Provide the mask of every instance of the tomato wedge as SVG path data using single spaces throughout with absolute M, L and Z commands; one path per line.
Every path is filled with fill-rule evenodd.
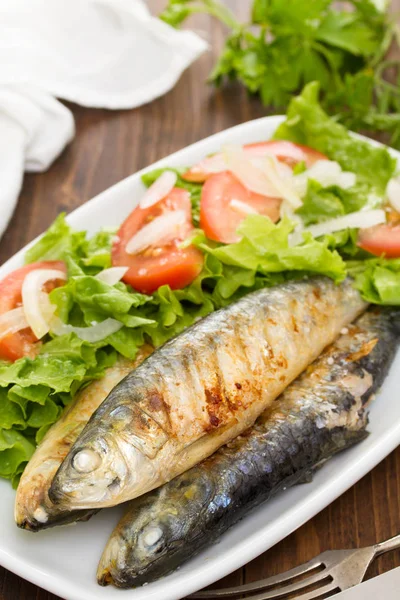
M 0 314 L 3 314 L 21 305 L 22 299 L 21 295 L 22 289 L 22 285 L 26 275 L 33 270 L 42 269 L 55 269 L 60 270 L 66 273 L 66 264 L 62 261 L 44 261 L 27 265 L 16 270 L 5 277 L 0 283 Z M 16 332 L 0 339 L 0 359 L 14 361 L 24 356 L 28 356 L 33 357 L 38 346 L 38 341 L 29 327 L 27 329 Z M 57 286 L 57 282 L 47 282 L 46 291 L 50 291 Z
M 199 250 L 192 246 L 183 249 L 179 247 L 180 243 L 187 238 L 192 230 L 190 194 L 185 190 L 174 187 L 166 197 L 147 209 L 135 208 L 119 229 L 116 240 L 112 248 L 112 266 L 125 266 L 130 268 L 122 279 L 140 292 L 150 294 L 166 283 L 173 289 L 180 289 L 191 283 L 200 272 L 203 264 L 203 255 Z M 135 234 L 158 217 L 175 210 L 184 211 L 186 218 L 185 224 L 181 225 L 174 235 L 173 239 L 162 240 L 135 254 L 128 254 L 125 247 Z
M 280 216 L 279 212 L 281 200 L 277 198 L 272 198 L 251 192 L 239 182 L 237 178 L 229 172 L 215 174 L 208 178 L 204 185 L 202 190 L 200 212 L 200 224 L 205 233 L 210 239 L 226 243 L 233 243 L 239 241 L 240 237 L 236 232 L 237 228 L 249 213 L 257 213 L 269 217 L 273 222 L 277 222 Z
M 383 224 L 360 231 L 358 242 L 358 246 L 374 255 L 379 256 L 385 255 L 388 258 L 400 258 L 400 225 L 395 225 Z
M 292 167 L 299 163 L 304 161 L 308 168 L 312 166 L 316 161 L 320 160 L 327 159 L 325 155 L 309 147 L 283 140 L 273 140 L 257 143 L 244 145 L 243 149 L 249 158 L 253 158 L 262 157 L 269 154 L 273 154 L 281 161 Z M 202 183 L 211 176 L 213 172 L 223 171 L 223 157 L 222 153 L 217 153 L 201 161 L 182 175 L 183 179 L 192 182 Z

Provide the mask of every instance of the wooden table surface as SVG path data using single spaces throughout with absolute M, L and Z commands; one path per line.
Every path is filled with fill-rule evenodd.
M 16 212 L 0 244 L 0 263 L 7 259 L 28 242 L 47 228 L 60 211 L 70 212 L 95 195 L 127 176 L 163 157 L 211 134 L 240 123 L 268 114 L 257 99 L 248 97 L 240 86 L 230 85 L 217 92 L 204 83 L 223 41 L 224 31 L 206 16 L 196 16 L 190 26 L 206 35 L 212 47 L 211 51 L 202 56 L 182 77 L 174 89 L 164 97 L 138 109 L 112 112 L 71 106 L 76 122 L 76 138 L 45 174 L 27 174 Z M 216 585 L 233 585 L 276 574 L 293 567 L 328 549 L 354 548 L 371 544 L 400 532 L 400 447 L 371 472 L 332 504 L 295 532 L 273 548 Z M 0 600 L 57 600 L 55 596 L 0 568 Z M 379 558 L 370 570 L 370 577 L 400 565 L 400 550 Z M 226 0 L 238 14 L 244 15 L 251 0 Z M 150 7 L 155 13 L 165 5 L 165 0 L 149 0 Z M 394 0 L 394 8 L 400 9 L 400 0 Z

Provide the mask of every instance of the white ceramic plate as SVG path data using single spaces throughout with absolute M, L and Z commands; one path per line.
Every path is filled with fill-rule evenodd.
M 259 508 L 225 534 L 219 542 L 186 564 L 175 573 L 159 581 L 135 590 L 123 591 L 111 587 L 102 588 L 97 585 L 95 577 L 97 564 L 107 539 L 121 514 L 121 508 L 103 511 L 88 522 L 35 534 L 18 530 L 13 521 L 13 505 L 15 493 L 8 482 L 0 480 L 0 562 L 3 566 L 30 581 L 68 600 L 120 600 L 125 597 L 134 600 L 177 600 L 217 580 L 251 560 L 281 540 L 329 504 L 375 466 L 400 443 L 400 403 L 397 398 L 400 381 L 400 352 L 382 389 L 372 407 L 369 428 L 371 434 L 364 442 L 329 461 L 310 484 L 292 488 Z M 73 226 L 93 233 L 103 226 L 117 226 L 140 198 L 144 188 L 140 178 L 143 171 L 126 179 L 98 196 L 71 214 L 68 219 Z M 247 143 L 269 139 L 283 117 L 266 117 L 230 129 L 199 142 L 160 161 L 145 171 L 157 167 L 190 165 L 227 143 Z M 0 269 L 0 278 L 23 263 L 23 249 Z M 398 159 L 400 154 L 393 152 Z

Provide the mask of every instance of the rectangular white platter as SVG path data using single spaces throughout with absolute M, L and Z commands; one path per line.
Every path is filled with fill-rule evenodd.
M 8 482 L 0 480 L 0 564 L 24 578 L 67 600 L 160 600 L 177 600 L 212 583 L 248 562 L 281 540 L 328 505 L 375 466 L 400 443 L 400 352 L 397 357 L 385 382 L 372 407 L 370 415 L 369 436 L 365 441 L 331 460 L 317 474 L 313 482 L 287 490 L 249 515 L 224 535 L 218 543 L 203 552 L 172 575 L 138 589 L 127 591 L 98 587 L 95 577 L 97 564 L 105 544 L 121 513 L 121 508 L 103 511 L 86 523 L 59 528 L 36 534 L 18 530 L 13 521 L 13 506 L 15 493 Z M 68 218 L 72 226 L 93 233 L 103 226 L 118 226 L 139 200 L 144 188 L 140 178 L 142 173 L 155 167 L 191 165 L 228 143 L 244 144 L 269 139 L 284 117 L 265 117 L 224 131 L 192 145 L 127 178 L 74 211 Z M 0 268 L 0 278 L 22 264 L 25 248 Z M 393 156 L 399 158 L 400 154 L 392 151 Z

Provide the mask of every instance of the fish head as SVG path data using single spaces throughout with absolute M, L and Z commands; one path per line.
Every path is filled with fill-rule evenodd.
M 53 480 L 49 493 L 51 501 L 70 510 L 88 508 L 99 508 L 113 506 L 152 489 L 157 478 L 157 474 L 152 457 L 146 450 L 146 444 L 139 438 L 129 407 L 123 407 L 112 415 L 113 419 L 105 419 L 94 427 L 89 425 L 83 432 L 61 465 Z
M 166 485 L 136 499 L 128 505 L 128 510 L 112 534 L 105 548 L 98 567 L 97 577 L 100 585 L 113 584 L 118 587 L 125 588 L 136 587 L 152 581 L 178 567 L 185 559 L 188 553 L 188 545 L 204 532 L 204 515 L 210 510 L 215 510 L 212 500 L 216 497 L 217 479 L 208 476 L 204 470 L 193 468 Z M 226 501 L 221 495 L 220 502 Z
M 175 506 L 175 514 L 168 512 L 160 518 L 151 519 L 152 507 L 150 504 L 148 517 L 141 520 L 136 531 L 132 530 L 128 521 L 124 526 L 122 521 L 112 536 L 104 551 L 103 555 L 99 564 L 97 576 L 100 585 L 107 585 L 112 583 L 118 587 L 125 588 L 140 586 L 158 577 L 158 572 L 165 568 L 165 560 L 167 559 L 171 565 L 171 570 L 176 567 L 181 559 L 180 552 L 182 548 L 183 531 L 184 527 L 178 513 L 178 509 Z M 179 548 L 177 555 L 175 555 L 175 545 Z

